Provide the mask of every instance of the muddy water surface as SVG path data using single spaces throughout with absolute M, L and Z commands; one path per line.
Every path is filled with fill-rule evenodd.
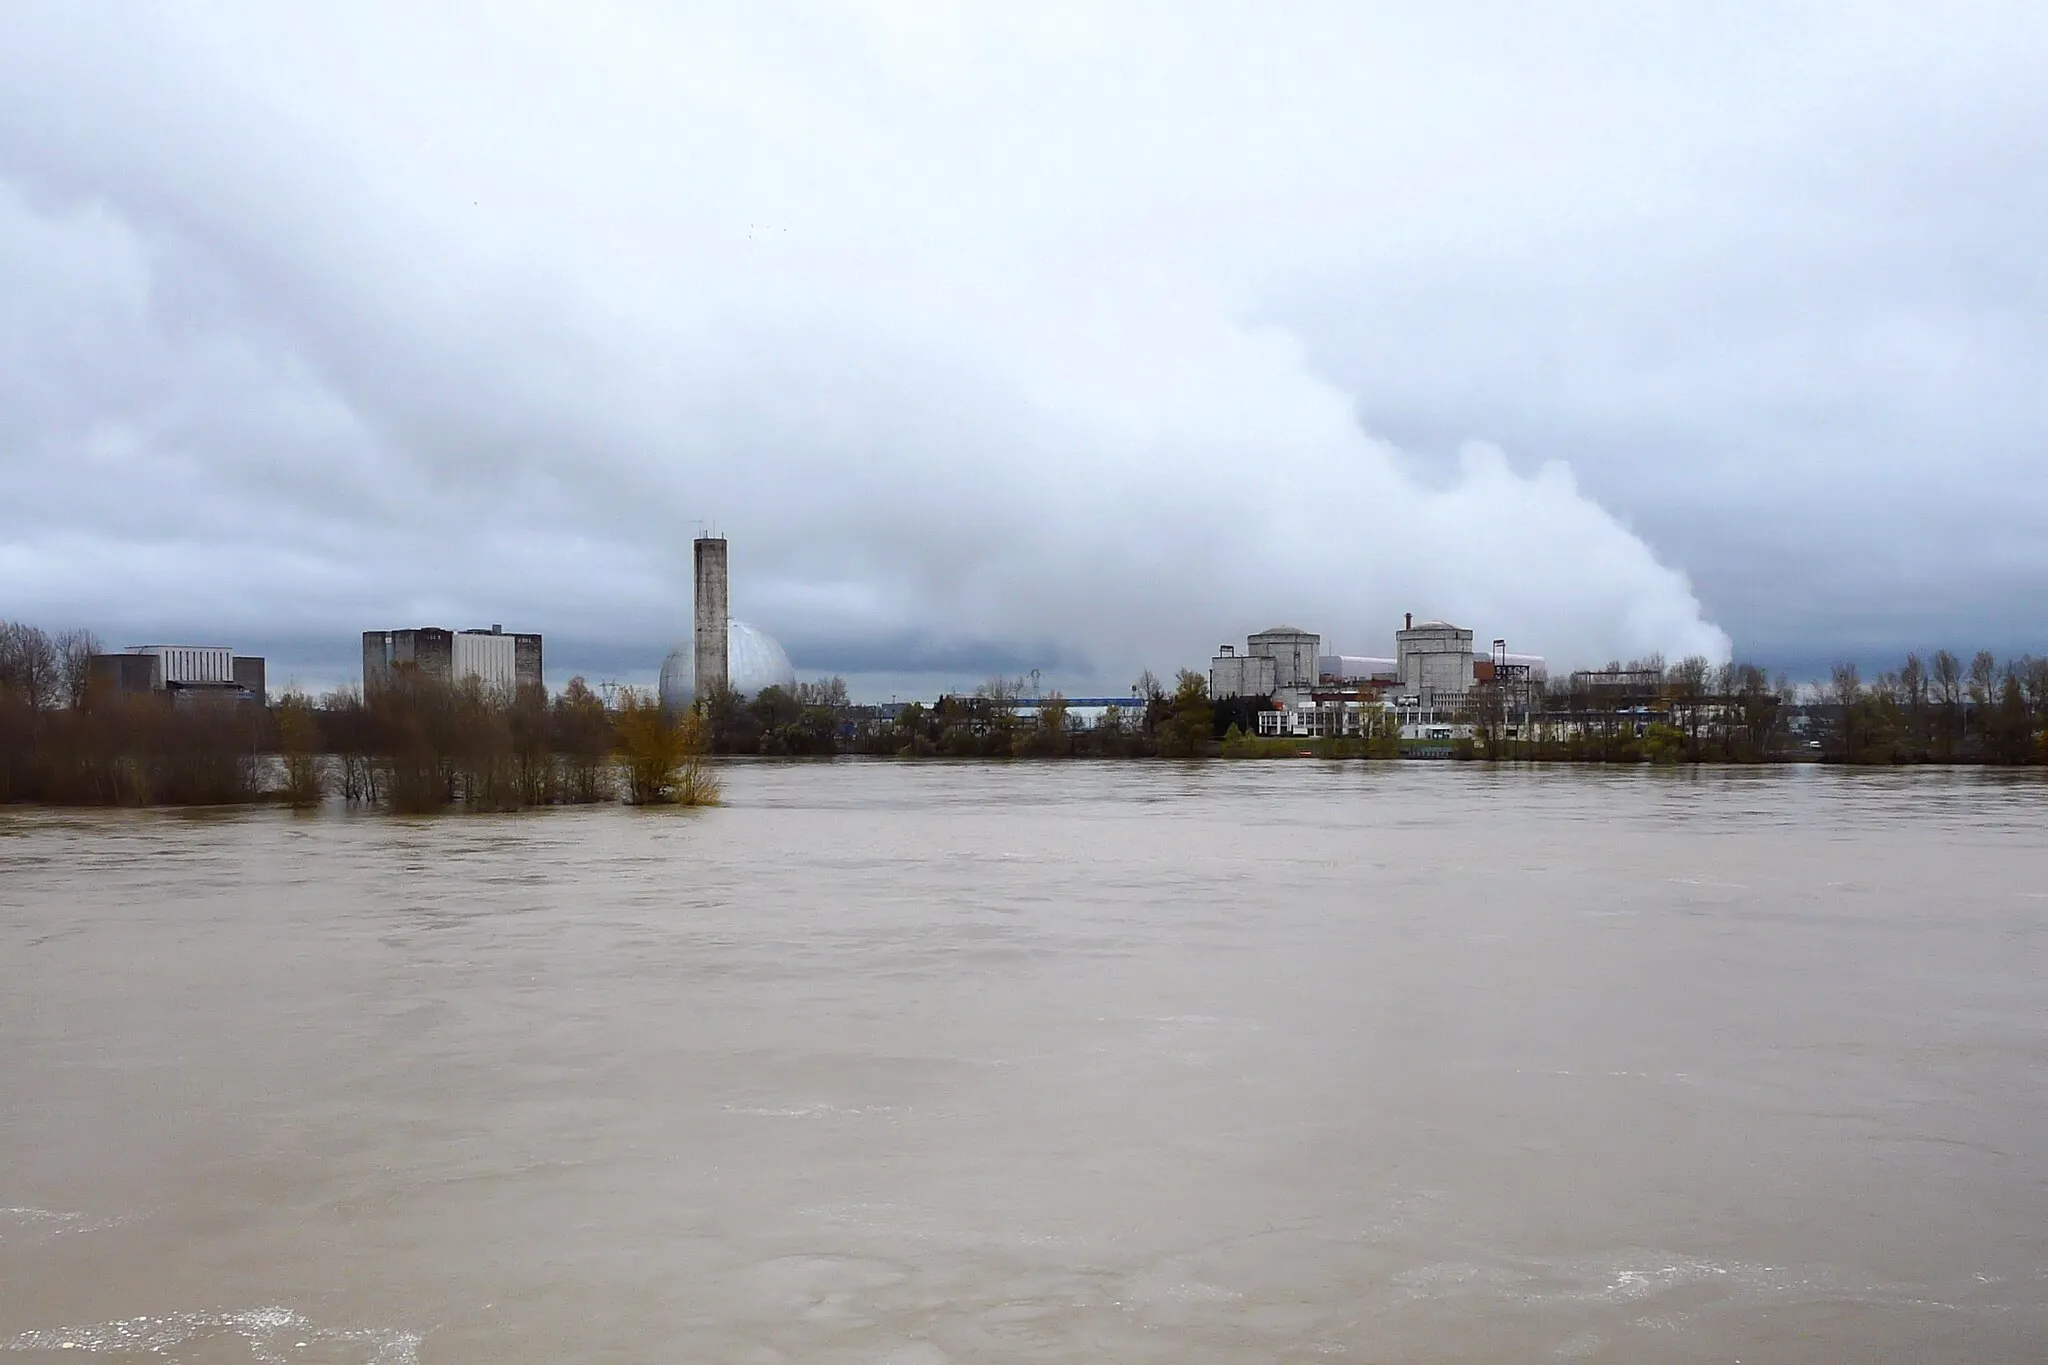
M 601 810 L 437 819 L 0 811 L 0 1354 L 14 1359 L 328 1362 L 791 1361 L 2032 1361 L 2048 1351 L 2048 786 L 1976 774 L 1490 772 L 1465 765 L 845 765 L 737 767 L 715 812 Z

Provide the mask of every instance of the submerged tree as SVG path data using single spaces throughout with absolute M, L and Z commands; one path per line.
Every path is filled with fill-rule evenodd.
M 283 769 L 285 801 L 295 809 L 317 807 L 323 797 L 325 784 L 322 760 L 319 751 L 321 736 L 317 716 L 309 699 L 295 690 L 288 690 L 273 708 Z
M 704 714 L 694 707 L 678 716 L 668 711 L 657 699 L 633 689 L 622 691 L 616 721 L 617 742 L 624 765 L 628 802 L 637 805 L 716 805 L 720 794 L 720 781 L 706 760 L 706 728 Z
M 574 677 L 552 704 L 552 740 L 559 764 L 561 800 L 572 803 L 591 803 L 611 799 L 615 790 L 611 756 L 615 741 L 612 723 L 601 698 L 590 689 L 584 677 Z

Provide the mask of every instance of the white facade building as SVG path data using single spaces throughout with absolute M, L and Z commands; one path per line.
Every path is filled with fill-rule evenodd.
M 1362 711 L 1354 704 L 1318 705 L 1311 704 L 1263 711 L 1258 714 L 1258 734 L 1263 737 L 1332 738 L 1358 736 L 1363 730 Z
M 1322 699 L 1304 697 L 1292 705 L 1284 705 L 1259 713 L 1257 733 L 1262 737 L 1349 738 L 1384 734 L 1382 718 L 1386 709 L 1375 701 L 1325 695 Z
M 515 637 L 507 634 L 473 630 L 455 632 L 452 642 L 451 669 L 453 679 L 459 684 L 475 678 L 486 691 L 512 690 L 516 683 Z
M 130 652 L 150 656 L 154 659 L 152 685 L 158 691 L 174 685 L 226 685 L 235 683 L 234 656 L 230 647 L 202 646 L 149 645 L 130 648 Z

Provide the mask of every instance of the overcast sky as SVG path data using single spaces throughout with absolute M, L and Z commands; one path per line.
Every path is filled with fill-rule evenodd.
M 1201 667 L 1218 643 L 1285 621 L 1348 653 L 1386 654 L 1402 612 L 1448 618 L 1563 665 L 1702 651 L 1815 673 L 1837 656 L 1885 663 L 1908 648 L 2048 648 L 2048 6 L 1895 5 L 815 5 L 15 4 L 0 9 L 0 617 L 270 652 L 274 676 L 347 681 L 363 628 L 498 623 L 548 634 L 550 673 L 646 678 L 688 626 L 690 539 L 709 521 L 731 538 L 734 612 L 782 639 L 803 674 L 845 673 L 869 694 L 1035 669 L 1070 692 L 1125 688 L 1139 668 Z

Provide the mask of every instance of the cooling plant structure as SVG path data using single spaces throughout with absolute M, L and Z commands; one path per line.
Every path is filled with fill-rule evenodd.
M 682 710 L 718 688 L 727 688 L 749 700 L 770 686 L 793 690 L 796 678 L 788 656 L 770 635 L 730 616 L 728 542 L 722 537 L 699 537 L 694 544 L 694 612 L 692 636 L 668 652 L 660 671 L 661 702 L 672 710 Z

